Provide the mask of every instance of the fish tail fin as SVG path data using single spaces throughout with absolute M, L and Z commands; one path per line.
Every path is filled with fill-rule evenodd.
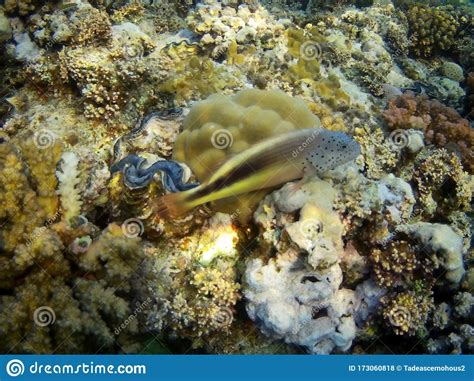
M 186 202 L 187 197 L 186 192 L 182 192 L 178 193 L 175 193 L 164 195 L 158 198 L 155 203 L 154 208 L 154 213 L 159 217 L 163 219 L 171 219 L 179 217 L 183 215 L 187 212 L 193 208 L 193 206 Z

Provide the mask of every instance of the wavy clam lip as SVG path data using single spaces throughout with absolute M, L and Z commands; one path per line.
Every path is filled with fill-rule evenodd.
M 124 184 L 131 189 L 136 189 L 148 186 L 152 180 L 154 175 L 158 172 L 162 172 L 162 183 L 166 190 L 170 192 L 177 192 L 191 189 L 199 185 L 195 183 L 183 183 L 184 169 L 178 162 L 171 160 L 159 160 L 145 168 L 146 159 L 142 157 L 133 154 L 129 154 L 118 162 L 113 164 L 111 168 L 111 174 L 121 171 L 124 177 Z

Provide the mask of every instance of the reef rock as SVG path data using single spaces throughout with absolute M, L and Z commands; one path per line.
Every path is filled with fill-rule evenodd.
M 245 273 L 247 285 L 245 295 L 248 301 L 247 306 L 247 311 L 251 319 L 258 323 L 261 330 L 267 335 L 275 339 L 283 339 L 286 343 L 300 345 L 306 347 L 309 352 L 323 354 L 338 350 L 343 351 L 349 349 L 356 334 L 356 327 L 353 315 L 356 298 L 353 290 L 339 288 L 342 281 L 342 272 L 337 263 L 324 271 L 316 271 L 308 268 L 300 258 L 295 250 L 290 250 L 284 254 L 264 265 L 261 259 L 252 260 L 248 265 Z

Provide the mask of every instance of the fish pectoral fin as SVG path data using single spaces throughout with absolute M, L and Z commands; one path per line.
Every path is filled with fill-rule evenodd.
M 318 172 L 314 166 L 310 165 L 305 165 L 304 169 L 303 170 L 303 178 L 305 178 L 317 176 L 319 177 L 320 173 Z

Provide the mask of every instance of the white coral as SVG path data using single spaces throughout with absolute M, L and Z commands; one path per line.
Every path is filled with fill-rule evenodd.
M 73 217 L 80 215 L 82 203 L 80 193 L 76 186 L 80 183 L 78 167 L 79 160 L 74 152 L 66 152 L 62 154 L 60 166 L 56 173 L 59 182 L 59 186 L 57 192 L 60 196 L 65 220 L 68 221 Z
M 455 285 L 459 284 L 465 272 L 463 260 L 463 254 L 465 251 L 463 245 L 463 238 L 459 235 L 448 225 L 436 223 L 436 224 L 421 222 L 420 223 L 403 225 L 399 226 L 397 230 L 413 236 L 420 241 L 427 253 L 433 253 L 432 258 L 436 264 L 446 271 L 444 277 L 450 284 Z
M 248 264 L 245 275 L 246 282 L 245 293 L 247 301 L 247 311 L 251 319 L 255 321 L 266 335 L 274 339 L 283 339 L 286 343 L 304 346 L 310 353 L 329 353 L 335 350 L 345 351 L 349 349 L 356 334 L 356 325 L 352 315 L 357 302 L 354 291 L 347 289 L 339 289 L 342 279 L 342 271 L 338 265 L 334 265 L 323 271 L 316 271 L 308 268 L 295 251 L 291 250 L 264 265 L 261 259 L 251 260 Z

